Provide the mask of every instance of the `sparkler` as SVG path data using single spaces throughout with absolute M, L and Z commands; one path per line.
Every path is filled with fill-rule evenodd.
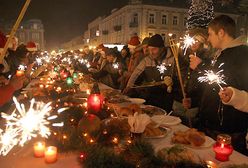
M 167 69 L 165 65 L 165 63 L 161 63 L 163 64 L 156 66 L 156 67 L 160 73 L 161 74 L 163 74 Z
M 16 108 L 11 115 L 6 114 L 2 112 L 2 117 L 7 120 L 6 124 L 6 128 L 4 133 L 0 128 L 0 154 L 5 156 L 14 146 L 18 144 L 22 147 L 26 142 L 39 135 L 42 137 L 47 138 L 51 133 L 51 132 L 48 126 L 49 126 L 50 122 L 49 121 L 54 119 L 58 117 L 56 115 L 52 116 L 49 116 L 52 109 L 51 104 L 51 102 L 50 102 L 46 104 L 42 102 L 35 102 L 35 99 L 32 99 L 30 105 L 29 109 L 26 111 L 24 104 L 20 104 L 14 96 L 13 100 L 16 106 Z M 63 126 L 63 122 L 61 123 L 55 123 L 51 125 L 55 126 Z M 61 112 L 67 109 L 65 108 L 57 110 Z
M 119 63 L 113 63 L 113 65 L 112 65 L 114 69 L 118 69 L 119 67 Z
M 185 56 L 187 49 L 191 46 L 196 42 L 193 37 L 190 37 L 188 33 L 187 35 L 185 35 L 183 39 L 184 39 L 183 43 L 184 43 L 183 47 L 184 53 Z
M 221 84 L 225 84 L 226 86 L 226 82 L 224 80 L 225 77 L 223 73 L 222 75 L 223 69 L 222 69 L 220 70 L 219 71 L 215 73 L 211 70 L 207 70 L 203 71 L 205 72 L 203 76 L 199 77 L 198 80 L 200 82 L 205 82 L 209 84 L 211 84 L 215 83 L 219 86 L 222 91 L 223 89 L 221 85 Z M 223 63 L 221 64 L 220 64 L 219 68 L 223 65 L 225 64 Z

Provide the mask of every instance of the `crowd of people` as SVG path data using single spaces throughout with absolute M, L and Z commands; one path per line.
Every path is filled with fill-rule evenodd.
M 99 44 L 95 49 L 90 50 L 88 46 L 84 47 L 83 51 L 75 51 L 79 56 L 80 59 L 87 60 L 87 64 L 77 61 L 70 64 L 76 70 L 89 75 L 96 80 L 105 84 L 115 89 L 121 90 L 123 94 L 133 97 L 137 97 L 145 99 L 147 104 L 153 105 L 162 108 L 168 112 L 173 111 L 173 115 L 179 116 L 186 125 L 197 128 L 216 140 L 217 135 L 221 133 L 229 134 L 232 138 L 232 144 L 236 150 L 244 154 L 248 155 L 246 147 L 245 137 L 247 133 L 248 125 L 248 62 L 248 45 L 240 38 L 236 38 L 235 21 L 226 15 L 220 15 L 213 19 L 209 24 L 208 29 L 196 28 L 188 31 L 189 35 L 195 39 L 195 43 L 190 46 L 186 53 L 180 50 L 178 57 L 183 84 L 186 96 L 183 95 L 176 64 L 172 50 L 170 46 L 166 46 L 163 38 L 158 34 L 145 38 L 142 42 L 138 36 L 131 37 L 128 43 L 119 51 L 115 48 L 107 48 L 103 44 Z M 31 69 L 34 64 L 34 56 L 36 51 L 30 49 L 31 44 L 17 46 L 17 40 L 13 39 L 4 60 L 1 62 L 0 77 L 0 107 L 9 101 L 15 92 L 23 87 L 25 82 L 30 80 L 29 71 L 26 71 L 26 75 L 21 77 L 15 76 L 18 65 L 23 64 L 27 66 L 27 69 Z M 216 73 L 221 65 L 225 78 L 226 86 L 222 89 L 216 84 L 201 83 L 197 80 L 204 70 L 212 70 Z M 1 33 L 0 40 L 0 48 L 3 48 L 7 38 Z M 166 69 L 161 71 L 160 67 L 164 67 Z

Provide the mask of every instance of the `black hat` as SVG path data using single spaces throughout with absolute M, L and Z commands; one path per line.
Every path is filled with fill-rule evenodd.
M 148 43 L 150 39 L 150 37 L 145 37 L 142 42 L 142 45 L 148 45 Z
M 154 35 L 150 38 L 148 42 L 148 46 L 156 47 L 161 48 L 165 47 L 164 46 L 164 40 L 163 40 L 161 35 L 157 34 Z

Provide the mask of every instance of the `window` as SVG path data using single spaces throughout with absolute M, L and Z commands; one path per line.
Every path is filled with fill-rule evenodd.
M 165 37 L 165 33 L 162 33 L 161 35 L 164 41 L 165 41 L 166 35 Z
M 184 17 L 184 26 L 186 26 L 187 22 L 187 17 Z
M 97 37 L 100 36 L 100 31 L 98 30 L 96 30 L 96 35 Z
M 165 25 L 167 24 L 167 16 L 166 15 L 162 15 L 162 24 Z
M 173 25 L 177 25 L 178 23 L 178 17 L 177 16 L 173 16 Z
M 133 15 L 133 23 L 138 23 L 138 15 L 139 14 L 135 13 Z
M 149 14 L 149 24 L 154 24 L 155 22 L 155 15 L 153 14 Z
M 39 38 L 39 33 L 32 33 L 32 39 L 34 40 L 38 40 Z
M 33 29 L 38 29 L 38 25 L 37 24 L 33 24 Z

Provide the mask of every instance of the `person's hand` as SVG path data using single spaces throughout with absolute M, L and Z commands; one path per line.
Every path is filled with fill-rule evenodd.
M 164 82 L 167 86 L 167 92 L 170 93 L 172 92 L 173 81 L 171 77 L 169 76 L 165 76 L 164 78 Z
M 222 91 L 221 89 L 219 93 L 220 99 L 223 100 L 221 101 L 225 103 L 229 102 L 233 94 L 233 92 L 231 88 L 224 87 Z
M 22 76 L 16 77 L 18 76 L 13 76 L 10 81 L 9 84 L 15 89 L 13 90 L 18 90 L 22 88 L 23 86 L 23 84 L 26 78 L 24 77 L 26 76 Z
M 188 56 L 190 57 L 190 68 L 193 70 L 195 70 L 197 67 L 202 61 L 200 58 L 195 55 L 190 54 L 192 55 Z
M 182 102 L 184 108 L 186 109 L 190 109 L 191 107 L 191 98 L 184 98 Z
M 25 73 L 28 77 L 29 75 L 30 77 L 32 69 L 34 65 L 34 63 L 32 63 L 28 65 L 26 70 Z

